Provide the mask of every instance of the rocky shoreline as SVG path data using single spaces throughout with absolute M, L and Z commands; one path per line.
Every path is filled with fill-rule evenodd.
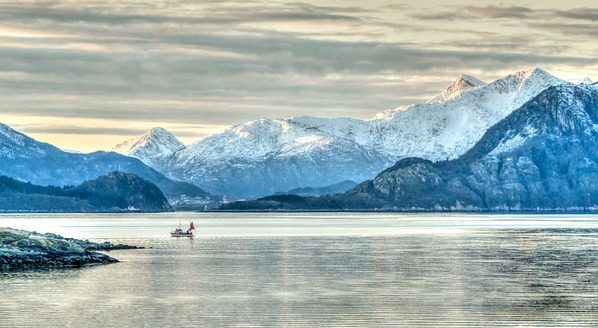
M 137 249 L 141 247 L 118 244 L 114 244 L 109 242 L 97 243 L 86 240 L 67 238 L 51 233 L 44 234 L 7 228 L 0 228 L 0 271 L 35 270 L 57 268 L 75 268 L 94 265 L 115 263 L 119 260 L 97 251 L 105 251 L 127 249 Z

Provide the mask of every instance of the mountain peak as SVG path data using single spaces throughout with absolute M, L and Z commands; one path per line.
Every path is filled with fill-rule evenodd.
M 113 149 L 113 151 L 126 155 L 138 158 L 147 164 L 155 157 L 164 156 L 182 149 L 186 146 L 171 133 L 165 129 L 160 127 L 154 127 L 141 136 L 129 139 L 117 145 Z
M 145 132 L 142 136 L 129 139 L 130 140 L 136 139 L 143 143 L 148 142 L 152 139 L 175 139 L 178 141 L 174 135 L 165 129 L 161 127 L 153 127 Z
M 535 67 L 530 69 L 516 72 L 514 75 L 518 82 L 522 83 L 528 80 L 559 80 L 557 78 L 545 70 L 539 67 Z
M 454 85 L 462 87 L 477 87 L 482 86 L 486 84 L 485 82 L 473 76 L 466 74 L 461 74 L 453 83 L 452 85 Z
M 462 92 L 478 88 L 482 86 L 486 85 L 486 83 L 470 75 L 465 74 L 461 74 L 458 78 L 449 85 L 443 92 L 429 100 L 428 103 L 443 102 L 460 96 Z
M 532 67 L 532 68 L 518 72 L 517 73 L 525 74 L 530 75 L 544 74 L 551 75 L 547 71 L 539 67 Z
M 506 93 L 510 93 L 515 92 L 519 94 L 518 99 L 529 99 L 548 87 L 554 85 L 569 84 L 569 83 L 554 76 L 541 68 L 535 67 L 535 68 L 519 71 L 497 80 L 489 84 L 486 88 L 493 90 L 493 92 Z M 515 101 L 513 106 L 510 107 L 513 109 L 519 107 L 524 103 L 520 101 Z
M 156 135 L 171 134 L 170 132 L 165 129 L 161 127 L 154 127 L 150 129 L 145 133 L 148 135 Z
M 591 78 L 586 76 L 587 77 L 585 77 L 578 82 L 578 84 L 586 85 L 590 85 L 594 83 L 592 79 Z

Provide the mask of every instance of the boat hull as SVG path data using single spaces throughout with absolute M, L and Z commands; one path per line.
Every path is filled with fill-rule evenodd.
M 193 236 L 193 234 L 191 233 L 171 233 L 171 237 L 178 237 L 176 238 L 185 237 L 192 238 Z

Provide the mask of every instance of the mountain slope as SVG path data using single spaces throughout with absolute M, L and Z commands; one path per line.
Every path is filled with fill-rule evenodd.
M 279 192 L 275 195 L 286 195 L 311 196 L 319 196 L 330 195 L 344 192 L 349 190 L 355 187 L 358 184 L 350 180 L 346 180 L 341 182 L 326 186 L 318 187 L 311 187 L 297 188 L 284 192 Z
M 43 186 L 21 182 L 5 176 L 0 176 L 0 211 L 32 211 L 55 212 L 94 212 L 135 210 L 140 211 L 171 211 L 172 209 L 164 195 L 157 186 L 133 174 L 120 172 L 112 172 L 107 175 L 83 183 L 76 187 L 69 186 L 65 187 Z
M 154 161 L 162 157 L 166 156 L 184 148 L 185 148 L 185 145 L 169 132 L 163 128 L 157 127 L 149 130 L 143 136 L 132 138 L 114 147 L 112 151 L 125 155 L 137 158 L 146 164 L 152 166 Z
M 476 145 L 459 160 L 435 163 L 421 160 L 404 160 L 376 177 L 373 181 L 362 184 L 351 192 L 355 194 L 362 193 L 386 201 L 390 205 L 399 209 L 454 210 L 573 210 L 598 209 L 598 157 L 595 151 L 598 141 L 598 88 L 589 86 L 570 86 L 551 87 L 505 119 L 492 127 Z
M 487 84 L 469 76 L 461 76 L 442 93 L 423 104 L 407 106 L 382 112 L 367 121 L 344 118 L 297 117 L 288 119 L 264 119 L 237 125 L 222 133 L 211 136 L 162 159 L 154 167 L 172 178 L 193 182 L 214 193 L 245 197 L 253 197 L 296 188 L 334 184 L 346 180 L 361 181 L 372 178 L 378 172 L 403 158 L 415 156 L 435 161 L 457 158 L 474 145 L 484 131 L 549 86 L 567 83 L 538 68 L 517 73 Z
M 345 194 L 319 198 L 273 196 L 250 202 L 226 204 L 223 209 L 315 209 L 362 208 L 410 211 L 575 211 L 598 211 L 598 155 L 595 150 L 598 143 L 598 85 L 562 85 L 549 88 L 488 130 L 478 143 L 458 160 L 435 162 L 418 158 L 403 159 L 371 181 L 367 181 Z
M 166 198 L 162 192 L 156 185 L 133 174 L 115 171 L 93 180 L 86 181 L 74 188 L 67 189 L 68 194 L 85 200 L 97 208 L 114 208 L 127 209 L 131 208 L 148 211 L 171 211 L 172 209 Z
M 159 186 L 165 194 L 171 197 L 177 197 L 183 194 L 197 196 L 205 196 L 210 194 L 195 186 L 188 183 L 170 180 L 160 173 L 149 167 L 137 159 L 125 156 L 112 152 L 96 152 L 88 154 L 76 154 L 63 151 L 49 144 L 37 141 L 12 129 L 6 125 L 0 123 L 0 174 L 20 180 L 42 185 L 76 185 L 84 181 L 89 180 L 116 170 L 133 173 Z
M 373 141 L 374 147 L 387 153 L 399 155 L 395 157 L 395 161 L 406 157 L 419 157 L 435 161 L 457 158 L 468 150 L 479 140 L 486 130 L 550 86 L 564 84 L 565 82 L 554 77 L 543 70 L 537 68 L 529 71 L 518 72 L 478 88 L 462 91 L 459 96 L 444 102 L 436 102 L 407 106 L 377 114 L 372 122 L 376 137 Z
M 261 120 L 236 126 L 222 134 L 211 136 L 201 142 L 167 157 L 167 164 L 157 168 L 174 178 L 200 183 L 214 193 L 249 197 L 262 194 L 268 194 L 297 187 L 329 185 L 346 180 L 344 176 L 350 176 L 360 181 L 370 177 L 388 165 L 392 161 L 386 155 L 362 147 L 355 139 L 366 136 L 360 121 L 349 119 L 320 119 L 308 117 L 300 117 L 284 120 Z

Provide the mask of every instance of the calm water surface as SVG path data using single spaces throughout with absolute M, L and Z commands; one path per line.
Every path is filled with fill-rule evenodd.
M 110 252 L 122 263 L 81 269 L 0 274 L 0 327 L 169 327 L 250 326 L 305 327 L 360 326 L 453 327 L 598 327 L 598 216 L 492 216 L 470 215 L 320 214 L 251 214 L 169 213 L 136 215 L 1 215 L 0 225 L 102 241 L 107 240 L 148 247 L 148 249 Z M 181 222 L 186 224 L 191 218 L 198 228 L 198 235 L 194 240 L 169 238 L 168 233 Z

